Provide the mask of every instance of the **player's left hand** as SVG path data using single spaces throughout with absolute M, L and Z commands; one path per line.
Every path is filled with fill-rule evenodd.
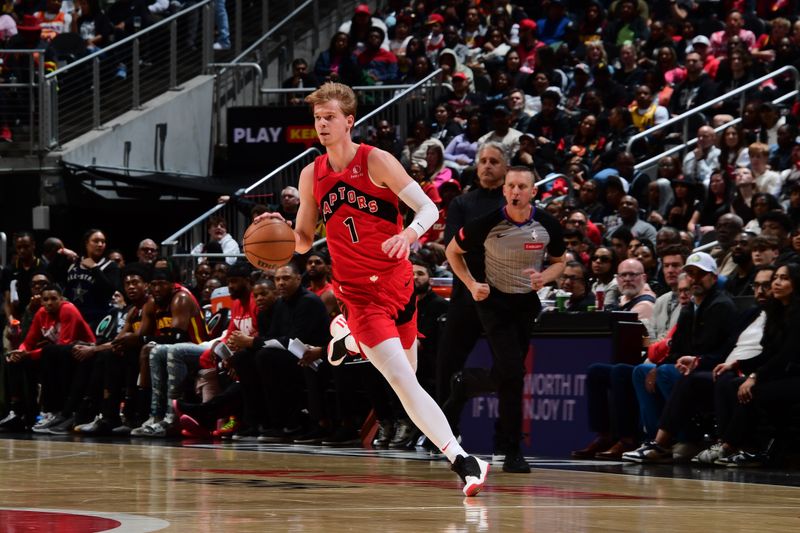
M 531 282 L 531 286 L 534 291 L 540 290 L 545 285 L 544 278 L 542 273 L 532 268 L 523 270 L 523 273 L 529 276 Z
M 407 259 L 410 254 L 410 246 L 413 241 L 409 239 L 405 230 L 403 232 L 391 237 L 382 243 L 382 250 L 389 258 L 400 259 Z M 414 234 L 414 240 L 416 240 L 416 234 Z

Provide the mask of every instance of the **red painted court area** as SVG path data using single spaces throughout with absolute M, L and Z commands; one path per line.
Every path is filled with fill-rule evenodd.
M 112 530 L 120 526 L 121 522 L 111 519 L 94 516 L 67 513 L 24 510 L 0 510 L 0 530 L 4 533 L 26 533 L 37 532 L 60 533 L 92 533 Z

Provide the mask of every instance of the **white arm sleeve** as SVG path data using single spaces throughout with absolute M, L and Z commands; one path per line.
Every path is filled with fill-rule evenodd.
M 417 214 L 409 226 L 417 235 L 418 238 L 425 234 L 438 219 L 439 215 L 438 210 L 433 202 L 424 192 L 417 182 L 410 182 L 397 196 Z

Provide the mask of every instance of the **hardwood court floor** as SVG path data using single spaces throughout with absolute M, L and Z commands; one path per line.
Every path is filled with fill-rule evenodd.
M 260 531 L 336 532 L 340 531 L 401 532 L 582 532 L 701 531 L 705 533 L 741 531 L 800 531 L 800 489 L 797 476 L 783 472 L 745 474 L 687 469 L 627 467 L 533 460 L 534 470 L 530 475 L 503 474 L 498 466 L 491 472 L 489 486 L 476 498 L 463 498 L 458 481 L 445 462 L 417 454 L 249 444 L 208 444 L 183 442 L 183 446 L 137 441 L 124 444 L 53 437 L 0 439 L 0 531 L 102 531 L 121 525 L 116 531 L 235 532 Z

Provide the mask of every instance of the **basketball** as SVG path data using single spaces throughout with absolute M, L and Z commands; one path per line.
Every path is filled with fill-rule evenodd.
M 267 218 L 258 222 L 251 224 L 245 232 L 243 240 L 243 251 L 248 261 L 258 269 L 274 269 L 287 264 L 292 257 L 295 249 L 295 240 L 293 231 L 286 222 L 276 219 Z

